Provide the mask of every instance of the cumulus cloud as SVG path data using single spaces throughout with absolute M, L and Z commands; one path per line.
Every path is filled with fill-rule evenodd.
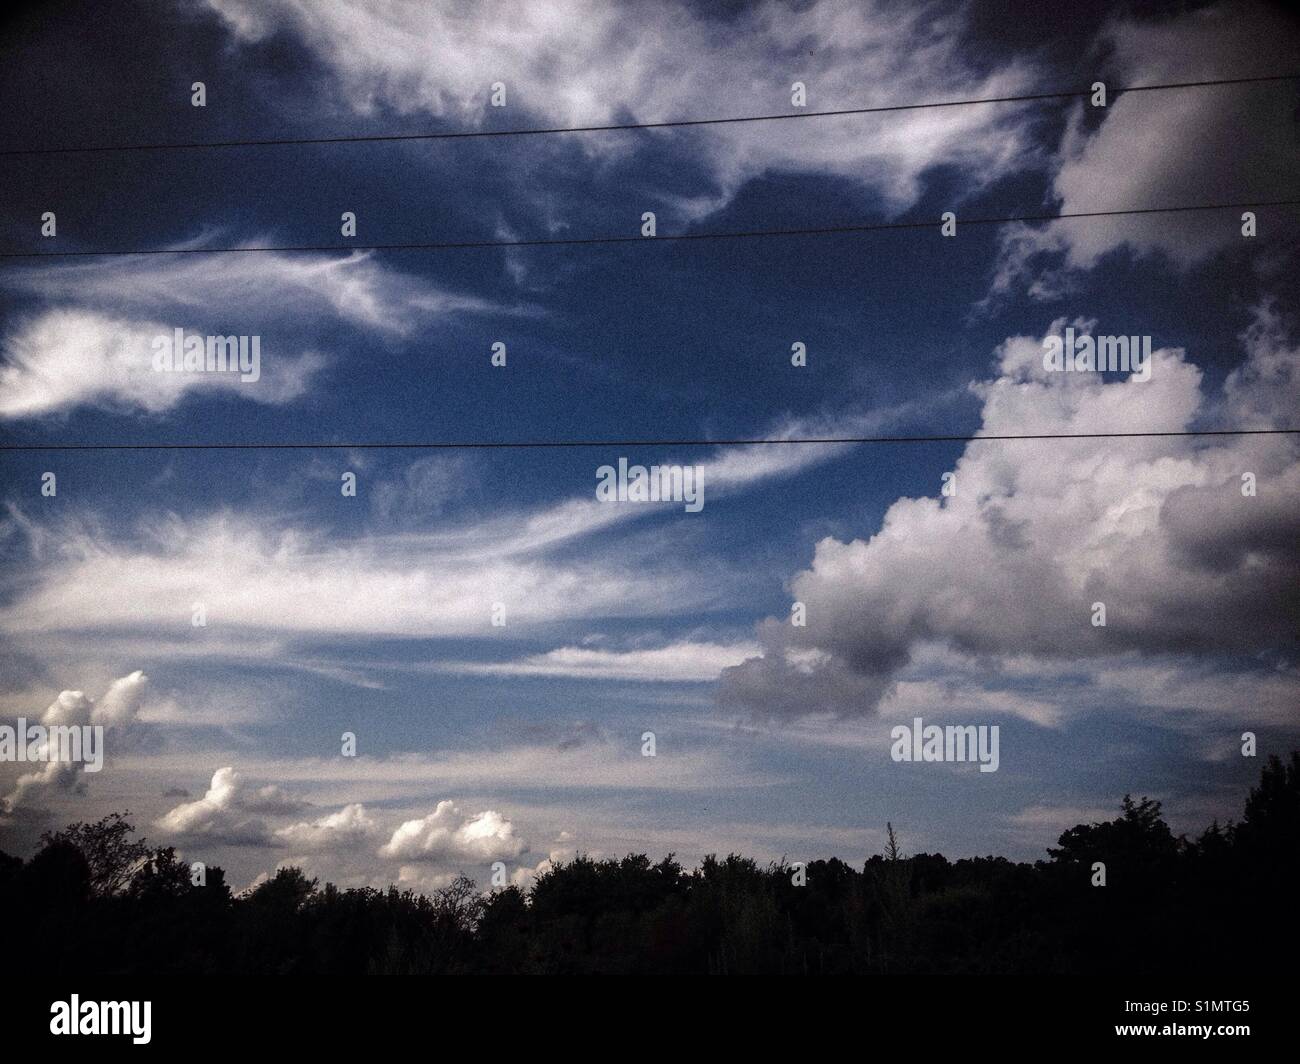
M 273 838 L 264 821 L 257 815 L 292 813 L 303 808 L 303 803 L 291 797 L 275 784 L 253 789 L 232 766 L 217 769 L 203 798 L 176 806 L 159 819 L 157 827 L 167 834 L 183 840 L 236 845 L 270 845 Z M 309 830 L 297 834 L 306 839 L 312 825 L 295 825 Z
M 531 889 L 536 880 L 550 872 L 559 865 L 573 858 L 576 851 L 571 845 L 551 850 L 548 856 L 533 866 L 519 866 L 511 873 L 510 884 L 526 892 Z
M 1050 661 L 1206 653 L 1249 654 L 1294 647 L 1300 627 L 1300 518 L 1291 502 L 1300 490 L 1300 450 L 1292 437 L 1229 437 L 1209 444 L 1194 438 L 1060 440 L 968 445 L 955 467 L 955 496 L 898 499 L 870 539 L 819 541 L 810 567 L 791 579 L 791 597 L 806 604 L 807 627 L 769 619 L 759 629 L 762 654 L 723 673 L 721 704 L 761 717 L 787 718 L 827 712 L 860 716 L 875 712 L 921 646 L 935 642 L 971 655 L 1024 656 Z M 983 403 L 983 434 L 1182 430 L 1213 406 L 1201 393 L 1201 374 L 1178 349 L 1155 351 L 1150 381 L 1107 380 L 1097 373 L 1046 373 L 1039 339 L 1016 336 L 1000 346 L 997 377 L 971 386 Z M 1223 405 L 1241 415 L 1263 402 L 1265 412 L 1300 401 L 1300 353 L 1271 313 L 1262 309 L 1244 337 L 1247 360 L 1226 385 Z M 1106 626 L 1093 626 L 1093 603 L 1105 603 Z M 1242 494 L 1245 473 L 1256 477 L 1257 496 Z
M 524 842 L 515 836 L 513 823 L 498 812 L 491 810 L 466 815 L 450 799 L 439 802 L 434 812 L 422 818 L 405 821 L 393 833 L 389 841 L 379 848 L 379 857 L 403 861 L 453 862 L 458 861 L 489 862 L 517 856 L 527 848 Z
M 78 690 L 64 690 L 46 710 L 41 719 L 43 724 L 124 726 L 136 719 L 149 691 L 149 679 L 142 671 L 138 670 L 126 676 L 113 681 L 97 702 Z
M 333 813 L 312 821 L 302 821 L 277 830 L 274 835 L 278 841 L 298 852 L 332 852 L 361 845 L 371 838 L 377 829 L 377 825 L 361 803 L 352 803 Z
M 1298 149 L 1295 90 L 1290 82 L 1123 94 L 1110 101 L 1098 124 L 1088 103 L 1077 104 L 1056 162 L 1052 191 L 1062 213 L 1292 198 Z M 1110 86 L 1125 86 L 1291 73 L 1300 37 L 1295 21 L 1265 5 L 1224 4 L 1157 20 L 1117 19 L 1105 29 L 1102 44 L 1111 54 Z M 1125 247 L 1138 254 L 1162 253 L 1183 269 L 1241 240 L 1239 215 L 1223 212 L 1182 216 L 1094 218 L 1083 223 L 1066 221 L 1005 229 L 994 292 L 1007 292 L 1028 281 L 1030 295 L 1051 298 L 1069 278 L 1044 269 L 1045 263 L 1058 262 L 1068 271 L 1092 268 L 1106 253 Z M 1261 214 L 1260 228 L 1294 225 L 1283 211 Z M 1280 175 L 1290 175 L 1292 184 L 1279 184 Z
M 842 4 L 829 0 L 795 6 L 767 1 L 723 20 L 682 2 L 640 6 L 633 21 L 623 9 L 593 0 L 528 0 L 522 3 L 372 6 L 338 2 L 207 0 L 240 42 L 257 42 L 281 32 L 296 36 L 330 70 L 346 103 L 363 116 L 385 108 L 400 114 L 431 114 L 471 128 L 486 121 L 491 83 L 504 82 L 512 112 L 554 126 L 660 121 L 687 117 L 790 113 L 792 82 L 806 82 L 810 109 L 826 110 L 927 100 L 1012 95 L 1029 85 L 1032 72 L 1021 63 L 979 73 L 963 53 L 963 19 L 947 5 Z M 893 113 L 886 117 L 819 118 L 806 121 L 715 126 L 673 133 L 704 165 L 717 191 L 684 207 L 697 213 L 723 204 L 745 180 L 769 171 L 834 174 L 858 181 L 879 195 L 890 210 L 903 209 L 918 198 L 923 172 L 939 163 L 958 166 L 979 185 L 1022 165 L 1027 144 L 1021 112 L 1005 106 Z M 588 153 L 628 152 L 638 140 L 590 134 L 577 141 Z
M 48 761 L 35 770 L 18 776 L 11 791 L 0 798 L 0 818 L 8 818 L 21 809 L 31 809 L 52 792 L 85 793 L 85 784 L 80 763 L 65 761 Z
M 71 727 L 98 726 L 104 728 L 105 746 L 116 744 L 139 718 L 150 692 L 148 676 L 138 670 L 112 682 L 97 702 L 80 690 L 63 690 L 40 716 L 40 724 L 45 727 L 60 726 Z M 0 797 L 0 816 L 7 816 L 19 809 L 36 807 L 42 798 L 54 792 L 84 793 L 86 786 L 84 777 L 85 761 L 46 761 L 38 769 L 19 775 L 9 793 Z M 99 751 L 101 756 L 107 757 L 107 749 Z

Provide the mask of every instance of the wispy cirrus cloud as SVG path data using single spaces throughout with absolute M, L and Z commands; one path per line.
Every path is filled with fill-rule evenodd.
M 678 641 L 654 648 L 613 649 L 600 647 L 568 646 L 503 662 L 439 662 L 433 667 L 440 671 L 480 676 L 557 677 L 598 680 L 622 680 L 638 682 L 706 682 L 716 680 L 722 669 L 738 664 L 760 652 L 754 642 L 724 643 L 693 641 Z
M 204 656 L 205 641 L 189 629 L 193 603 L 203 602 L 212 638 L 255 632 L 262 640 L 308 636 L 512 637 L 538 627 L 595 618 L 675 617 L 726 606 L 740 583 L 713 564 L 708 582 L 678 557 L 658 552 L 630 569 L 613 533 L 617 527 L 665 516 L 665 507 L 598 502 L 593 464 L 592 494 L 522 511 L 508 508 L 442 523 L 435 530 L 372 531 L 344 538 L 269 514 L 232 510 L 190 518 L 164 514 L 117 533 L 101 521 L 69 519 L 54 530 L 14 509 L 10 527 L 26 537 L 38 570 L 27 574 L 17 597 L 0 614 L 0 627 L 15 634 L 76 632 L 129 637 L 145 632 L 187 632 L 196 656 Z M 849 445 L 785 444 L 724 449 L 696 464 L 707 503 L 810 469 L 843 453 Z M 890 417 L 887 412 L 844 420 L 784 421 L 770 432 L 774 439 L 846 433 Z M 443 490 L 442 480 L 420 476 L 394 490 Z M 493 606 L 504 604 L 509 621 L 502 628 L 490 625 Z M 561 551 L 581 539 L 594 545 L 579 557 Z M 381 485 L 381 517 L 391 516 L 391 500 Z M 678 520 L 681 507 L 667 503 Z M 615 658 L 602 663 L 617 671 Z
M 400 338 L 434 322 L 475 313 L 531 314 L 530 307 L 501 305 L 477 296 L 453 292 L 384 264 L 369 252 L 341 255 L 262 253 L 113 258 L 8 267 L 0 273 L 0 287 L 35 298 L 40 303 L 0 337 L 0 418 L 11 419 L 64 415 L 77 407 L 96 407 L 122 413 L 160 414 L 175 409 L 187 396 L 218 393 L 281 406 L 305 396 L 329 360 L 317 341 L 340 323 L 381 336 Z M 172 336 L 178 327 L 188 335 L 259 336 L 261 354 L 258 378 L 247 381 L 235 373 L 155 371 L 153 339 Z M 195 251 L 214 245 L 212 233 L 173 249 Z M 257 246 L 257 241 L 245 241 L 235 246 Z
M 809 108 L 825 110 L 938 99 L 1013 95 L 1031 83 L 1032 65 L 1017 60 L 992 71 L 980 71 L 964 57 L 964 17 L 946 5 L 841 4 L 828 0 L 797 6 L 767 1 L 722 20 L 680 1 L 643 7 L 632 21 L 619 8 L 590 0 L 536 0 L 457 7 L 414 5 L 378 8 L 333 1 L 315 4 L 207 0 L 238 42 L 250 45 L 283 33 L 304 45 L 335 77 L 339 99 L 357 113 L 429 114 L 477 128 L 487 122 L 492 84 L 505 83 L 509 110 L 519 121 L 561 126 L 791 112 L 791 85 L 802 80 L 808 87 Z M 978 186 L 1025 166 L 1030 141 L 1023 114 L 1007 106 L 897 113 L 884 124 L 857 117 L 712 127 L 677 133 L 688 154 L 707 170 L 715 192 L 676 198 L 679 207 L 693 216 L 721 207 L 749 179 L 770 171 L 837 175 L 854 180 L 877 194 L 892 212 L 906 208 L 919 196 L 924 172 L 938 164 L 955 165 Z M 638 141 L 604 135 L 576 140 L 583 151 L 604 155 L 628 153 Z
M 86 310 L 62 309 L 45 312 L 0 340 L 5 360 L 0 367 L 0 418 L 13 419 L 63 415 L 75 408 L 92 406 L 117 412 L 158 414 L 172 409 L 189 395 L 219 393 L 244 397 L 260 403 L 280 405 L 301 397 L 326 361 L 313 351 L 268 359 L 255 381 L 242 380 L 238 372 L 158 372 L 153 367 L 153 339 L 174 334 L 172 325 L 117 317 Z

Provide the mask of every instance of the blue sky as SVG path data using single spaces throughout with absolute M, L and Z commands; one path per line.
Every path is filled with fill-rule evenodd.
M 0 714 L 107 723 L 108 763 L 95 775 L 0 765 L 0 847 L 25 853 L 45 828 L 129 807 L 142 831 L 247 883 L 288 861 L 342 883 L 437 885 L 460 868 L 484 882 L 495 859 L 520 881 L 574 851 L 865 858 L 893 821 L 907 849 L 1034 858 L 1071 824 L 1108 815 L 1126 790 L 1159 796 L 1178 831 L 1234 814 L 1259 762 L 1239 755 L 1243 730 L 1277 753 L 1297 742 L 1298 446 L 1284 436 L 856 445 L 664 446 L 497 450 L 4 451 Z M 1240 210 L 962 228 L 960 219 L 1296 198 L 1296 82 L 1116 94 L 1100 109 L 1081 98 L 695 128 L 472 139 L 0 157 L 0 244 L 14 252 L 634 237 L 647 210 L 665 234 L 934 220 L 933 228 L 808 237 L 432 251 L 321 251 L 0 260 L 0 430 L 7 444 L 101 443 L 662 440 L 1291 428 L 1299 392 L 1295 208 L 1259 208 L 1257 237 L 1243 238 Z M 141 4 L 105 20 L 91 5 L 53 5 L 5 29 L 0 141 L 6 148 L 146 144 L 609 124 L 788 112 L 796 80 L 816 110 L 1293 73 L 1297 27 L 1272 6 L 1143 5 L 1041 14 L 1037 5 L 599 4 L 376 5 L 209 2 Z M 257 382 L 152 371 L 150 338 L 174 330 L 262 338 Z M 1152 337 L 1152 378 L 1045 372 L 1042 339 L 1065 329 Z M 1000 768 L 893 762 L 888 732 L 910 719 L 1001 728 Z M 701 469 L 705 508 L 596 501 L 596 468 L 621 458 Z M 357 735 L 358 757 L 339 756 L 342 732 Z M 938 232 L 945 210 L 958 213 L 956 238 Z M 356 212 L 357 237 L 340 236 L 342 212 Z M 807 604 L 807 627 L 788 622 L 794 600 Z M 1090 624 L 1092 602 L 1107 603 L 1108 626 Z

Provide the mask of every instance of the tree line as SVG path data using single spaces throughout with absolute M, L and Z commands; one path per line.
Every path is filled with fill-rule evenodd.
M 1295 941 L 1294 897 L 1300 841 L 1300 751 L 1268 759 L 1238 821 L 1212 825 L 1194 839 L 1171 834 L 1158 801 L 1125 797 L 1114 820 L 1072 827 L 1034 864 L 992 856 L 949 860 L 940 854 L 904 854 L 891 825 L 886 850 L 855 867 L 837 858 L 801 865 L 713 855 L 688 871 L 671 854 L 654 863 L 643 853 L 610 860 L 580 855 L 541 874 L 526 891 L 514 886 L 486 893 L 463 875 L 431 894 L 396 889 L 341 889 L 286 866 L 248 892 L 232 894 L 221 868 L 209 867 L 201 887 L 172 847 L 150 847 L 122 813 L 48 833 L 30 861 L 0 852 L 0 904 L 8 915 L 8 943 L 27 969 L 42 974 L 423 974 L 518 973 L 621 974 L 857 974 L 960 973 L 1165 974 L 1258 972 Z

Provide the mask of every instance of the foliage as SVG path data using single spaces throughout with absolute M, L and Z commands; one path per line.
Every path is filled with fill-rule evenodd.
M 1212 824 L 1196 841 L 1173 836 L 1156 801 L 1125 796 L 1115 820 L 1073 827 L 1034 866 L 993 856 L 952 861 L 938 854 L 905 855 L 891 823 L 885 851 L 856 868 L 837 859 L 810 862 L 799 877 L 784 860 L 763 866 L 741 855 L 710 856 L 688 872 L 670 855 L 654 864 L 645 854 L 599 860 L 583 855 L 549 869 L 526 892 L 514 886 L 485 895 L 465 876 L 430 894 L 321 886 L 297 868 L 283 868 L 244 894 L 232 897 L 221 868 L 210 867 L 199 886 L 171 848 L 149 848 L 122 814 L 43 836 L 41 849 L 28 862 L 0 853 L 0 903 L 20 914 L 13 947 L 45 973 L 403 974 L 429 973 L 808 974 L 935 972 L 1128 973 L 1240 973 L 1258 969 L 1293 924 L 1289 894 L 1300 854 L 1300 752 L 1286 761 L 1270 758 L 1238 824 Z M 1099 861 L 1107 868 L 1107 886 L 1091 886 L 1092 867 Z

